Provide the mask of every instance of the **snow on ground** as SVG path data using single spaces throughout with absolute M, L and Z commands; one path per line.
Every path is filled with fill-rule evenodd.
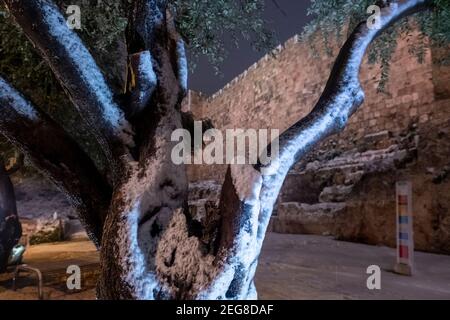
M 260 299 L 450 299 L 450 256 L 416 252 L 416 274 L 412 277 L 401 276 L 391 272 L 395 261 L 395 249 L 345 242 L 336 241 L 328 237 L 304 235 L 293 235 L 269 233 L 266 239 L 256 277 L 256 284 Z M 55 268 L 55 264 L 62 266 L 76 263 L 85 264 L 98 263 L 98 256 L 93 245 L 87 241 L 40 245 L 30 247 L 25 258 L 27 263 L 44 268 L 46 258 L 49 269 Z M 61 287 L 46 287 L 44 291 L 46 299 L 95 299 L 94 281 L 89 281 L 90 285 L 81 292 L 69 294 Z M 36 299 L 36 289 L 31 286 L 21 286 L 17 292 L 10 291 L 10 282 L 0 280 L 0 299 Z M 379 265 L 382 270 L 381 283 L 381 291 L 369 291 L 366 286 L 367 275 L 366 270 L 369 265 Z
M 25 177 L 27 178 L 13 176 L 13 181 L 17 203 L 17 210 L 20 218 L 36 220 L 38 219 L 49 220 L 53 218 L 55 212 L 57 213 L 58 217 L 65 218 L 71 217 L 76 218 L 76 212 L 70 205 L 67 199 L 60 191 L 55 188 L 53 184 L 39 177 Z
M 256 277 L 256 283 L 260 299 L 450 299 L 450 256 L 439 255 L 417 252 L 415 254 L 416 272 L 413 277 L 401 276 L 392 272 L 395 261 L 396 250 L 392 248 L 371 246 L 362 244 L 336 241 L 328 237 L 305 235 L 292 235 L 271 233 L 267 235 Z M 366 270 L 369 265 L 377 265 L 382 269 L 381 282 L 381 290 L 372 291 L 367 289 L 366 283 L 368 276 Z

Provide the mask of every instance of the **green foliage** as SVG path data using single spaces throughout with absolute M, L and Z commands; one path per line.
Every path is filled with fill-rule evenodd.
M 227 54 L 223 39 L 227 39 L 237 46 L 241 38 L 251 42 L 255 49 L 269 48 L 273 43 L 273 34 L 265 28 L 265 22 L 262 16 L 265 0 L 168 0 L 169 6 L 175 17 L 177 28 L 184 39 L 194 61 L 189 61 L 192 67 L 199 56 L 206 55 L 217 70 Z M 52 73 L 10 18 L 0 13 L 0 73 L 7 77 L 45 110 L 56 117 L 61 106 L 69 104 Z M 82 29 L 79 33 L 101 66 L 116 92 L 120 89 L 125 66 L 123 47 L 127 19 L 126 6 L 129 0 L 56 0 L 63 13 L 69 4 L 79 5 L 82 11 Z M 443 46 L 450 42 L 450 0 L 435 0 L 435 10 L 421 13 L 394 26 L 378 38 L 371 47 L 369 57 L 371 62 L 380 62 L 382 66 L 380 89 L 384 88 L 389 75 L 389 61 L 396 47 L 399 34 L 409 34 L 418 26 L 422 36 L 411 44 L 410 52 L 422 61 L 428 47 L 428 38 L 434 45 Z M 331 54 L 330 39 L 335 38 L 341 43 L 344 39 L 344 32 L 347 24 L 351 30 L 358 22 L 366 20 L 369 16 L 366 11 L 369 5 L 375 4 L 373 0 L 312 0 L 308 13 L 313 17 L 313 21 L 304 29 L 303 36 L 313 46 L 319 40 L 323 42 L 326 52 Z M 0 12 L 7 12 L 0 6 Z
M 90 48 L 102 54 L 107 54 L 111 48 L 123 34 L 127 25 L 125 6 L 122 1 L 112 0 L 56 0 L 63 13 L 65 13 L 69 5 L 78 5 L 81 10 L 81 22 L 82 28 L 80 34 L 84 41 L 88 44 Z
M 177 27 L 186 42 L 191 55 L 195 59 L 202 55 L 206 55 L 217 70 L 226 55 L 223 39 L 227 34 L 236 45 L 241 37 L 251 42 L 257 50 L 271 43 L 271 33 L 264 28 L 264 22 L 261 16 L 265 0 L 168 0 L 169 8 L 174 14 Z M 73 108 L 69 107 L 70 103 L 52 72 L 10 17 L 0 1 L 0 74 L 5 77 L 30 98 L 39 108 L 64 125 L 65 129 L 84 145 L 87 150 L 97 150 L 95 146 L 90 145 L 86 135 L 87 130 L 82 127 L 80 117 Z M 55 0 L 64 15 L 68 5 L 78 5 L 81 10 L 81 23 L 82 29 L 77 31 L 92 53 L 116 93 L 121 92 L 126 78 L 126 60 L 125 31 L 127 23 L 127 14 L 126 7 L 130 0 Z M 104 163 L 100 156 L 96 160 L 98 167 L 104 167 Z M 190 63 L 191 67 L 196 63 Z
M 382 68 L 378 91 L 385 91 L 385 87 L 389 77 L 390 68 L 389 64 L 392 56 L 397 46 L 397 41 L 400 35 L 410 37 L 413 32 L 418 29 L 420 33 L 417 41 L 410 42 L 409 52 L 418 58 L 421 63 L 430 45 L 439 47 L 448 46 L 450 42 L 450 0 L 434 0 L 434 9 L 417 14 L 391 27 L 376 39 L 369 50 L 369 62 L 374 63 L 380 63 Z M 377 2 L 373 0 L 312 0 L 308 13 L 314 19 L 304 28 L 303 38 L 313 44 L 312 49 L 317 52 L 315 45 L 317 38 L 323 39 L 323 44 L 329 53 L 329 40 L 330 35 L 334 35 L 340 44 L 343 39 L 342 34 L 347 26 L 350 31 L 360 22 L 368 20 L 367 8 Z M 441 62 L 447 64 L 449 57 L 443 57 Z
M 33 46 L 29 43 L 24 35 L 14 24 L 5 9 L 0 6 L 0 35 L 0 74 L 4 75 L 13 83 L 20 88 L 38 104 L 46 106 L 50 109 L 57 107 L 59 102 L 63 97 L 60 89 L 51 71 L 38 55 L 34 51 Z
M 240 39 L 249 40 L 255 50 L 266 49 L 272 45 L 273 35 L 270 31 L 265 28 L 265 22 L 262 17 L 262 13 L 264 9 L 264 0 L 259 0 L 169 0 L 171 10 L 175 13 L 177 29 L 185 40 L 192 57 L 195 59 L 202 55 L 206 55 L 214 67 L 218 70 L 227 53 L 224 44 L 224 39 L 230 41 L 237 47 Z
M 0 6 L 0 30 L 0 74 L 4 75 L 15 85 L 32 98 L 35 103 L 51 114 L 57 113 L 61 106 L 69 103 L 50 69 L 42 59 L 14 22 L 5 9 Z M 111 55 L 110 51 L 123 33 L 126 26 L 126 19 L 122 17 L 124 13 L 120 3 L 116 1 L 65 0 L 58 0 L 57 2 L 64 14 L 69 4 L 79 5 L 82 10 L 82 29 L 79 34 L 87 44 L 100 63 Z
M 236 46 L 241 38 L 251 42 L 255 49 L 267 48 L 272 42 L 272 33 L 264 28 L 264 21 L 261 16 L 264 6 L 264 0 L 168 0 L 170 10 L 174 13 L 177 26 L 194 60 L 190 67 L 195 66 L 195 60 L 201 55 L 206 55 L 217 70 L 227 53 L 222 39 L 227 36 Z M 13 20 L 7 16 L 6 9 L 0 6 L 0 11 L 4 14 L 0 15 L 0 73 L 6 76 L 17 86 L 24 91 L 39 105 L 44 105 L 51 109 L 67 103 L 61 90 L 50 70 L 34 50 L 20 30 L 15 26 Z M 120 44 L 124 44 L 124 33 L 127 23 L 127 13 L 125 7 L 130 0 L 55 0 L 64 14 L 69 5 L 78 5 L 81 9 L 81 20 L 82 28 L 78 32 L 92 52 L 117 92 L 120 85 L 120 77 L 126 63 L 119 54 L 111 54 L 121 49 Z M 114 64 L 119 64 L 115 69 L 111 69 Z M 34 85 L 39 82 L 39 86 Z
M 97 146 L 90 145 L 86 137 L 87 129 L 83 128 L 80 116 L 74 109 L 70 107 L 70 102 L 50 69 L 33 47 L 22 32 L 9 15 L 5 8 L 0 5 L 0 74 L 9 80 L 16 87 L 28 97 L 42 110 L 64 126 L 66 130 L 70 133 L 88 150 L 93 150 L 92 154 L 96 154 Z M 111 38 L 95 38 L 91 32 L 95 27 L 101 33 L 111 32 L 112 27 L 100 27 L 105 20 L 97 16 L 98 22 L 90 21 L 86 15 L 86 25 L 91 27 L 86 32 L 82 31 L 81 35 L 87 43 L 100 62 L 108 57 L 106 47 L 111 45 Z M 95 160 L 100 168 L 106 166 L 99 154 Z M 4 145 L 3 151 L 7 152 L 8 144 L 1 140 L 0 145 Z M 75 0 L 64 0 L 72 4 Z M 65 10 L 62 1 L 58 1 Z

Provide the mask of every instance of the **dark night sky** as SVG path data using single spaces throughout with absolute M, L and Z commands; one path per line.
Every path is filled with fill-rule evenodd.
M 221 65 L 222 75 L 216 75 L 214 70 L 208 62 L 206 58 L 201 58 L 193 74 L 190 74 L 189 83 L 189 87 L 194 90 L 202 92 L 209 95 L 217 91 L 223 87 L 235 77 L 239 75 L 255 62 L 259 60 L 267 52 L 256 52 L 251 48 L 249 44 L 243 41 L 238 48 L 232 47 L 228 48 L 229 54 L 225 62 Z M 296 34 L 301 32 L 308 20 L 306 13 L 310 0 L 276 0 L 281 10 L 277 8 L 272 0 L 266 0 L 266 8 L 264 14 L 265 19 L 268 23 L 268 27 L 275 31 L 277 43 L 283 43 L 288 39 Z

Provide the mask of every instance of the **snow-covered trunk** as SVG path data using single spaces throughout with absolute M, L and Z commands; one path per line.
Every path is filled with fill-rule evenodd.
M 0 273 L 4 272 L 7 266 L 8 259 L 12 248 L 18 243 L 22 233 L 21 225 L 17 213 L 15 195 L 13 185 L 2 161 L 0 161 Z
M 41 53 L 67 91 L 110 164 L 106 173 L 96 167 L 91 158 L 57 123 L 41 113 L 9 84 L 0 77 L 0 132 L 23 151 L 34 165 L 65 192 L 77 208 L 94 241 L 101 241 L 101 276 L 98 287 L 98 297 L 105 299 L 253 299 L 257 297 L 254 278 L 260 252 L 273 207 L 289 169 L 323 139 L 342 130 L 349 118 L 363 102 L 364 95 L 358 79 L 360 66 L 367 48 L 377 35 L 399 19 L 431 6 L 432 0 L 404 0 L 383 2 L 379 30 L 369 29 L 364 21 L 356 28 L 342 48 L 331 73 L 326 87 L 313 111 L 280 135 L 280 154 L 268 165 L 233 165 L 227 172 L 218 212 L 208 214 L 204 222 L 194 219 L 187 208 L 187 179 L 184 165 L 175 165 L 170 157 L 175 143 L 170 141 L 173 131 L 182 127 L 180 104 L 186 90 L 187 69 L 183 42 L 176 33 L 174 22 L 166 10 L 167 1 L 157 0 L 137 0 L 130 3 L 130 18 L 127 36 L 131 80 L 128 87 L 128 103 L 118 106 L 97 65 L 77 35 L 68 28 L 58 9 L 51 0 L 20 1 L 4 0 L 17 22 Z M 7 196 L 3 208 L 12 208 Z M 8 190 L 7 180 L 0 181 Z
M 177 220 L 182 219 L 187 197 L 187 180 L 185 171 L 183 166 L 174 165 L 170 158 L 173 145 L 170 138 L 173 130 L 181 126 L 180 114 L 173 109 L 167 110 L 165 106 L 160 106 L 165 111 L 156 124 L 156 129 L 152 138 L 149 142 L 151 146 L 150 150 L 141 151 L 146 154 L 141 161 L 127 163 L 127 172 L 122 181 L 114 193 L 111 208 L 105 223 L 101 251 L 102 275 L 98 292 L 100 298 L 120 298 L 133 299 L 156 298 L 173 294 L 165 292 L 162 282 L 158 280 L 158 269 L 161 263 L 169 265 L 173 253 L 169 252 L 165 241 L 176 243 L 177 239 L 167 238 L 172 226 Z
M 114 189 L 110 211 L 105 223 L 101 248 L 101 267 L 102 273 L 98 288 L 98 298 L 117 299 L 167 299 L 184 298 L 186 290 L 194 271 L 186 265 L 177 263 L 178 255 L 191 255 L 188 235 L 184 234 L 189 228 L 189 216 L 187 208 L 187 197 L 188 185 L 185 167 L 174 163 L 171 158 L 172 151 L 176 143 L 171 141 L 171 134 L 182 127 L 180 107 L 184 91 L 183 87 L 184 75 L 180 75 L 179 60 L 179 52 L 168 31 L 166 14 L 152 1 L 136 1 L 128 32 L 128 41 L 131 79 L 132 85 L 127 110 L 136 128 L 138 147 L 133 151 L 135 160 L 127 160 L 124 164 L 124 175 Z M 146 13 L 154 16 L 149 20 Z M 182 252 L 185 244 L 188 251 Z
M 224 267 L 208 290 L 207 298 L 224 298 L 215 290 L 222 287 L 229 288 L 225 297 L 242 299 L 257 297 L 253 281 L 261 249 L 276 200 L 290 168 L 322 141 L 331 135 L 338 133 L 344 129 L 348 120 L 364 102 L 364 93 L 359 81 L 359 72 L 367 48 L 378 35 L 400 19 L 432 6 L 432 0 L 403 0 L 389 2 L 381 9 L 379 29 L 371 29 L 364 20 L 355 29 L 342 47 L 331 72 L 326 86 L 317 104 L 309 114 L 281 134 L 279 141 L 279 154 L 268 165 L 246 166 L 231 166 L 227 174 L 222 193 L 220 209 L 222 221 L 221 228 L 221 250 L 225 250 Z
M 219 219 L 213 219 L 201 222 L 192 217 L 187 205 L 188 185 L 185 166 L 174 163 L 171 158 L 176 142 L 170 141 L 174 130 L 182 128 L 181 101 L 186 91 L 187 69 L 183 43 L 176 33 L 174 24 L 169 14 L 156 5 L 156 1 L 136 1 L 132 25 L 129 29 L 128 44 L 134 85 L 131 92 L 128 110 L 134 121 L 139 149 L 134 151 L 135 161 L 124 162 L 125 174 L 115 189 L 110 210 L 103 229 L 101 252 L 101 278 L 98 285 L 98 297 L 104 299 L 195 299 L 215 297 L 229 298 L 229 288 L 216 286 L 215 280 L 225 267 L 227 250 L 220 250 Z M 153 19 L 146 19 L 152 13 Z M 148 101 L 150 89 L 152 94 Z
M 158 17 L 164 21 L 163 15 L 156 15 L 152 25 L 137 30 L 145 30 L 144 34 L 138 33 L 137 49 L 150 51 L 158 83 L 152 99 L 154 108 L 143 115 L 153 120 L 140 123 L 152 129 L 137 131 L 145 133 L 139 153 L 139 161 L 127 164 L 128 172 L 119 188 L 114 193 L 112 206 L 104 228 L 102 247 L 102 276 L 98 292 L 100 298 L 155 299 L 257 299 L 254 277 L 262 245 L 275 202 L 289 169 L 302 157 L 323 139 L 344 129 L 349 118 L 364 101 L 364 95 L 358 79 L 359 71 L 366 49 L 378 34 L 400 18 L 426 8 L 430 1 L 424 0 L 406 0 L 396 2 L 382 9 L 380 30 L 369 29 L 364 21 L 357 27 L 341 50 L 322 96 L 311 113 L 290 128 L 280 136 L 280 154 L 270 164 L 264 166 L 234 165 L 229 168 L 222 191 L 218 221 L 209 225 L 194 223 L 186 207 L 187 183 L 183 166 L 174 165 L 170 158 L 173 145 L 170 141 L 170 136 L 174 129 L 180 128 L 179 97 L 183 89 L 184 77 L 180 75 L 180 61 L 175 54 L 177 45 L 171 45 L 171 39 L 163 36 L 171 33 L 161 31 Z M 141 72 L 143 79 L 149 78 L 150 72 Z M 170 29 L 170 25 L 162 23 L 166 31 Z M 154 27 L 153 33 L 146 33 Z M 153 1 L 141 1 L 148 4 Z

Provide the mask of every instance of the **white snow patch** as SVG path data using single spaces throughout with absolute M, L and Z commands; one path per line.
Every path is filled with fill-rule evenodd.
M 133 292 L 138 300 L 149 300 L 154 299 L 153 295 L 153 291 L 158 285 L 158 281 L 155 276 L 155 274 L 148 271 L 146 263 L 146 255 L 142 250 L 138 240 L 138 224 L 140 216 L 140 201 L 136 201 L 133 207 L 127 212 L 123 212 L 124 221 L 120 223 L 119 228 L 118 237 L 119 259 L 121 259 L 121 265 L 123 269 L 124 276 L 124 280 L 134 289 Z
M 181 39 L 177 41 L 177 45 L 178 67 L 178 78 L 181 86 L 184 91 L 187 91 L 188 83 L 188 67 L 185 48 L 184 41 Z
M 258 199 L 261 188 L 262 182 L 262 176 L 260 172 L 255 169 L 250 165 L 231 165 L 230 167 L 233 184 L 236 190 L 238 196 L 241 201 L 248 203 L 252 203 Z
M 17 91 L 11 86 L 0 76 L 0 103 L 5 102 L 9 106 L 10 106 L 19 113 L 27 118 L 31 120 L 38 120 L 39 117 L 38 114 L 31 104 Z
M 45 1 L 41 3 L 44 21 L 47 26 L 50 34 L 64 49 L 66 54 L 72 61 L 83 81 L 90 89 L 91 94 L 95 95 L 101 109 L 102 116 L 111 127 L 114 128 L 116 135 L 122 139 L 128 145 L 133 145 L 133 141 L 131 135 L 132 131 L 131 127 L 125 119 L 123 113 L 119 107 L 113 100 L 112 94 L 104 78 L 92 56 L 83 44 L 81 40 L 76 33 L 67 27 L 65 19 L 54 4 Z

